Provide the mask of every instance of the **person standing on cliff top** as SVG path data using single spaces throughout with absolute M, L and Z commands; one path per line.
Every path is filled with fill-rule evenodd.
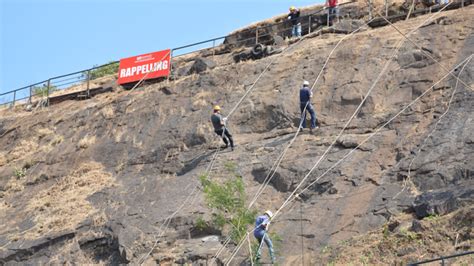
M 290 10 L 290 13 L 288 15 L 288 21 L 289 19 L 292 25 L 292 37 L 301 37 L 302 33 L 301 27 L 300 16 L 300 10 L 296 8 L 293 6 L 291 6 L 289 10 Z
M 213 113 L 211 117 L 211 121 L 213 125 L 215 133 L 220 136 L 223 140 L 225 144 L 224 149 L 228 147 L 229 143 L 233 152 L 234 149 L 234 145 L 233 141 L 232 136 L 229 131 L 226 127 L 225 123 L 227 119 L 226 117 L 222 117 L 220 113 L 221 108 L 217 105 L 215 105 L 213 109 Z
M 326 0 L 326 6 L 328 9 L 328 24 L 332 26 L 333 22 L 337 22 L 338 20 L 339 13 L 338 10 L 338 0 Z

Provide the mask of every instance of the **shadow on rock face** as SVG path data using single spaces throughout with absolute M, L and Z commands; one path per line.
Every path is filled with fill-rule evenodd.
M 94 263 L 104 263 L 112 265 L 124 264 L 129 262 L 121 255 L 119 248 L 118 240 L 108 237 L 98 237 L 100 238 L 91 239 L 87 241 L 79 242 L 80 248 L 85 256 L 89 258 Z
M 291 179 L 289 178 L 285 178 L 285 176 L 289 177 L 288 176 L 280 172 L 286 170 L 282 169 L 280 170 L 282 171 L 275 172 L 269 183 L 270 184 L 278 191 L 282 192 L 286 192 L 292 189 L 293 187 L 293 183 Z M 268 176 L 269 172 L 265 167 L 261 166 L 262 167 L 254 168 L 251 172 L 254 178 L 257 182 L 261 183 L 265 182 L 266 177 Z

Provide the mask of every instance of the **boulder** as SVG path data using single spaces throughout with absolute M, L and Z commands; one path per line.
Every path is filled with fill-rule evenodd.
M 190 68 L 188 72 L 188 74 L 194 74 L 194 73 L 198 74 L 203 72 L 209 69 L 212 69 L 216 67 L 216 63 L 213 61 L 209 59 L 203 58 L 196 58 L 194 61 L 193 65 Z
M 471 181 L 470 184 L 462 184 L 448 187 L 424 193 L 415 198 L 413 205 L 413 208 L 418 218 L 423 218 L 432 215 L 444 215 L 454 211 L 468 204 L 472 204 L 474 201 L 474 187 Z

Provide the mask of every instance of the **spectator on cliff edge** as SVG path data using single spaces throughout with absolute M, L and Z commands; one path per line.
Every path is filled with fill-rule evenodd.
M 306 127 L 306 112 L 309 112 L 311 116 L 311 126 L 310 131 L 312 132 L 313 129 L 315 129 L 319 128 L 315 112 L 311 102 L 312 98 L 312 93 L 309 87 L 309 82 L 305 80 L 303 83 L 303 87 L 300 90 L 299 97 L 300 95 L 300 103 L 301 117 L 300 126 L 301 130 Z
M 264 215 L 258 216 L 256 219 L 254 233 L 254 237 L 258 240 L 259 246 L 257 251 L 256 260 L 258 264 L 260 262 L 262 245 L 262 240 L 266 244 L 269 250 L 270 255 L 272 264 L 275 263 L 275 259 L 272 241 L 271 240 L 267 233 L 269 228 L 270 220 L 273 215 L 272 211 L 266 210 L 268 211 L 265 211 Z
M 328 9 L 328 24 L 331 25 L 335 22 L 339 21 L 338 20 L 339 12 L 337 5 L 338 7 L 338 1 L 336 0 L 326 0 L 326 6 Z
M 301 28 L 300 15 L 300 10 L 296 8 L 293 6 L 291 6 L 289 10 L 290 10 L 290 13 L 288 15 L 288 21 L 289 19 L 292 25 L 292 37 L 301 37 L 302 32 Z
M 222 117 L 220 113 L 221 108 L 217 105 L 215 105 L 213 109 L 213 113 L 211 117 L 211 121 L 213 125 L 215 133 L 220 136 L 223 140 L 225 144 L 226 145 L 221 148 L 227 148 L 229 144 L 229 142 L 232 150 L 233 151 L 234 149 L 234 145 L 233 141 L 232 136 L 229 131 L 226 127 L 225 123 L 227 119 L 226 117 Z

